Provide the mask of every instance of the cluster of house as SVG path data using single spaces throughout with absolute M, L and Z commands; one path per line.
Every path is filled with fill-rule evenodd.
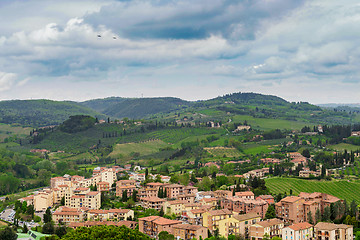
M 237 192 L 233 196 L 232 191 L 226 190 L 219 190 L 211 192 L 198 192 L 196 188 L 191 188 L 191 194 L 187 186 L 174 184 L 150 183 L 146 185 L 145 189 L 149 189 L 148 196 L 139 198 L 143 208 L 153 208 L 159 210 L 162 208 L 165 214 L 172 214 L 176 215 L 178 220 L 172 220 L 158 216 L 143 217 L 139 219 L 139 230 L 151 237 L 156 237 L 162 231 L 166 231 L 181 239 L 206 238 L 208 235 L 208 230 L 213 233 L 217 228 L 220 235 L 226 237 L 233 235 L 240 234 L 250 239 L 254 239 L 258 240 L 263 239 L 265 234 L 271 237 L 278 236 L 285 240 L 298 239 L 304 240 L 311 239 L 352 239 L 353 235 L 353 227 L 349 225 L 318 222 L 315 226 L 307 222 L 310 211 L 314 220 L 317 209 L 322 213 L 327 206 L 341 200 L 333 196 L 322 193 L 302 193 L 298 196 L 290 196 L 283 199 L 275 205 L 276 218 L 273 219 L 263 220 L 270 204 L 274 204 L 274 198 L 270 195 L 262 195 L 255 198 L 251 191 Z M 158 198 L 152 194 L 153 190 L 161 188 L 167 189 L 167 198 Z
M 102 168 L 94 169 L 92 177 L 87 179 L 81 176 L 74 176 L 66 175 L 62 177 L 53 177 L 50 181 L 50 188 L 46 188 L 36 192 L 34 194 L 21 199 L 19 201 L 26 201 L 28 205 L 33 205 L 36 212 L 44 211 L 48 208 L 52 207 L 53 205 L 61 203 L 62 199 L 64 199 L 65 206 L 69 208 L 80 209 L 80 208 L 95 209 L 99 209 L 101 204 L 101 191 L 108 191 L 112 185 L 117 179 L 117 172 L 119 171 L 119 167 L 115 167 L 111 168 Z M 95 185 L 98 191 L 91 191 L 90 187 Z
M 263 239 L 264 235 L 281 237 L 285 240 L 330 239 L 353 239 L 353 226 L 319 222 L 314 226 L 309 223 L 310 212 L 314 221 L 317 210 L 322 214 L 325 208 L 341 200 L 328 194 L 320 193 L 301 193 L 297 196 L 288 196 L 275 204 L 276 218 L 263 220 L 270 204 L 274 204 L 274 198 L 270 195 L 261 195 L 257 197 L 244 184 L 240 187 L 246 191 L 233 193 L 232 185 L 229 190 L 222 190 L 199 192 L 196 187 L 169 183 L 167 176 L 162 176 L 163 182 L 153 182 L 142 184 L 146 177 L 138 173 L 131 174 L 130 179 L 117 181 L 117 174 L 121 168 L 115 166 L 111 168 L 100 168 L 94 169 L 92 178 L 86 179 L 80 176 L 73 176 L 55 177 L 51 179 L 51 187 L 38 192 L 21 200 L 33 205 L 36 211 L 42 211 L 64 200 L 64 206 L 59 207 L 53 214 L 54 223 L 64 223 L 73 228 L 97 225 L 125 225 L 131 228 L 139 227 L 139 231 L 152 237 L 157 237 L 160 232 L 166 231 L 172 234 L 178 239 L 208 238 L 208 231 L 212 233 L 218 229 L 220 236 L 226 236 L 239 234 L 252 239 Z M 167 215 L 175 215 L 177 220 L 173 220 L 159 216 L 151 216 L 138 219 L 138 223 L 134 221 L 134 211 L 130 209 L 113 209 L 101 210 L 101 191 L 109 191 L 109 188 L 116 182 L 116 196 L 123 197 L 125 193 L 129 198 L 136 195 L 139 204 L 145 209 L 154 209 L 162 212 Z M 269 169 L 259 169 L 247 174 L 259 177 Z M 97 186 L 97 191 L 91 191 L 90 186 Z

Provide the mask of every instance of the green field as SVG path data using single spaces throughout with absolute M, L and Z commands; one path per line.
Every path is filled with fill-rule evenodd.
M 334 145 L 328 147 L 331 149 L 333 149 L 339 151 L 345 151 L 343 150 L 352 151 L 360 150 L 360 146 L 358 146 L 346 143 L 339 143 L 341 144 L 338 144 Z
M 233 117 L 233 121 L 238 122 L 243 122 L 246 120 L 251 127 L 256 129 L 263 130 L 281 129 L 298 130 L 305 126 L 306 125 L 310 125 L 311 123 L 304 122 L 298 121 L 294 121 L 278 119 L 277 119 L 255 118 L 251 116 L 243 115 L 237 115 Z
M 170 145 L 160 140 L 155 140 L 153 141 L 149 141 L 137 143 L 133 143 L 117 144 L 114 147 L 114 149 L 109 156 L 113 158 L 118 158 L 122 156 L 127 156 L 135 152 L 140 153 L 140 155 L 146 155 L 154 153 L 159 151 L 160 148 L 164 148 L 169 146 Z
M 204 150 L 205 150 L 211 154 L 215 157 L 223 157 L 225 155 L 227 157 L 239 157 L 243 155 L 243 154 L 236 149 L 234 148 L 215 147 L 210 147 L 212 148 L 204 148 Z
M 4 124 L 0 123 L 0 141 L 2 141 L 6 138 L 11 136 L 16 135 L 19 137 L 23 137 L 29 134 L 29 133 L 32 129 L 32 128 L 17 126 L 10 125 L 8 124 Z
M 307 180 L 291 178 L 279 178 L 276 177 L 272 178 L 265 179 L 266 185 L 270 190 L 272 194 L 285 193 L 289 194 L 291 188 L 293 190 L 293 194 L 297 195 L 301 192 L 321 192 L 330 194 L 342 199 L 345 199 L 349 202 L 353 200 L 360 204 L 360 182 L 350 182 L 346 180 L 321 181 L 313 180 Z

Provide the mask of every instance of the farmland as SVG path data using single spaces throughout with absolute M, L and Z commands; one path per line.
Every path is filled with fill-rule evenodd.
M 345 199 L 348 201 L 356 200 L 359 204 L 360 194 L 360 182 L 350 182 L 346 180 L 319 181 L 315 180 L 307 180 L 291 178 L 280 178 L 276 177 L 266 179 L 266 185 L 274 195 L 275 194 L 287 192 L 285 193 L 289 194 L 291 188 L 294 195 L 298 195 L 301 192 L 322 192 L 330 194 L 335 196 L 341 199 Z
M 205 150 L 215 157 L 224 157 L 222 156 L 231 157 L 239 157 L 243 155 L 243 154 L 238 151 L 238 150 L 234 148 L 224 147 L 210 147 L 208 148 L 204 148 L 204 150 Z
M 358 146 L 346 143 L 341 143 L 334 145 L 328 147 L 337 151 L 342 151 L 346 150 L 349 151 L 353 151 L 360 150 L 360 146 Z
M 146 155 L 154 153 L 159 151 L 160 148 L 163 148 L 168 146 L 168 144 L 160 140 L 155 140 L 151 141 L 149 141 L 138 143 L 134 143 L 116 144 L 113 151 L 109 156 L 114 158 L 118 158 L 122 155 L 123 156 L 131 155 L 129 154 L 136 152 L 140 154 L 141 155 Z

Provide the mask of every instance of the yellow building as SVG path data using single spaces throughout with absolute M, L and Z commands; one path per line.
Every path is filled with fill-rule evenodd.
M 207 212 L 203 213 L 203 226 L 208 228 L 210 231 L 214 231 L 215 229 L 219 229 L 219 221 L 224 219 L 231 218 L 233 214 L 232 213 L 230 210 L 226 209 L 222 209 L 220 210 L 211 210 Z
M 183 204 L 187 203 L 187 202 L 179 200 L 174 200 L 172 201 L 168 201 L 164 202 L 163 209 L 165 214 L 171 215 L 173 214 L 178 215 L 178 216 L 182 214 L 183 211 L 185 211 L 185 205 Z
M 227 218 L 219 221 L 219 234 L 227 238 L 230 235 L 242 235 L 246 238 L 248 238 L 249 234 L 249 227 L 253 224 L 258 223 L 261 219 L 261 217 L 255 213 L 247 213 L 249 214 L 235 215 L 230 218 Z

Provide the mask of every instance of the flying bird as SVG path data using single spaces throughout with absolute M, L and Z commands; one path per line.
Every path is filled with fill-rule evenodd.
M 113 38 L 115 41 L 117 39 L 114 35 Z
M 101 38 L 101 35 L 99 34 L 96 36 L 99 38 Z

